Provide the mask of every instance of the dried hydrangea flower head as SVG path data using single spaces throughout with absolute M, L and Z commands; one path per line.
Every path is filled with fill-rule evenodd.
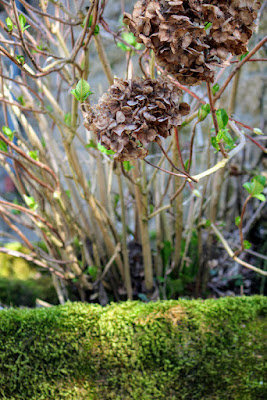
M 115 79 L 114 83 L 99 101 L 98 105 L 86 117 L 85 126 L 96 134 L 100 143 L 107 149 L 115 152 L 114 159 L 120 162 L 139 158 L 142 159 L 147 156 L 148 151 L 144 146 L 152 142 L 157 140 L 158 136 L 167 137 L 171 134 L 171 128 L 181 124 L 183 116 L 189 114 L 190 108 L 188 104 L 180 102 L 182 92 L 178 89 L 176 85 L 165 79 L 160 78 L 156 80 L 148 79 L 135 78 L 131 80 Z
M 251 36 L 255 26 L 254 21 L 257 16 L 257 11 L 260 6 L 260 2 L 255 0 L 173 0 L 139 0 L 135 5 L 132 15 L 127 13 L 124 14 L 124 21 L 137 38 L 138 42 L 143 43 L 146 47 L 154 50 L 158 64 L 163 67 L 181 83 L 187 85 L 195 85 L 205 81 L 212 82 L 214 78 L 214 66 L 218 66 L 227 56 L 229 52 L 236 55 L 246 52 L 248 40 Z
M 220 58 L 225 59 L 228 51 L 234 55 L 240 55 L 245 53 L 248 51 L 247 44 L 256 26 L 254 22 L 257 17 L 257 12 L 260 7 L 260 2 L 255 0 L 212 0 L 203 4 L 203 14 L 205 21 L 212 23 L 210 32 L 207 38 L 208 43 L 210 46 L 210 55 L 216 55 Z

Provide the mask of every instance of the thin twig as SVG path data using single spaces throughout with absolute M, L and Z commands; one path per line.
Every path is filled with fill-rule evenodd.
M 81 24 L 81 21 L 79 17 L 79 21 L 76 15 L 71 16 L 73 20 L 74 19 L 77 19 L 77 21 L 75 22 L 68 21 L 64 19 L 64 20 L 60 18 L 50 14 L 44 12 L 34 7 L 24 0 L 19 0 L 21 4 L 23 4 L 25 8 L 27 8 L 38 14 L 49 18 L 59 22 L 66 25 L 75 26 Z
M 219 99 L 227 87 L 230 82 L 237 72 L 253 55 L 265 44 L 267 40 L 267 36 L 265 36 L 249 53 L 244 59 L 240 61 L 230 74 L 220 89 L 214 97 L 215 101 Z
M 161 142 L 159 138 L 158 138 L 156 142 L 160 148 L 164 155 L 167 159 L 173 168 L 179 172 L 182 173 L 192 181 L 194 181 L 196 182 L 193 177 L 188 174 L 185 170 L 183 171 L 181 170 L 177 167 L 175 165 L 168 155 L 161 144 Z
M 155 168 L 161 171 L 169 174 L 175 176 L 179 177 L 188 178 L 188 176 L 183 174 L 177 174 L 170 171 L 164 169 L 160 167 L 149 162 L 148 160 L 144 159 L 145 162 Z M 195 177 L 191 177 L 195 180 L 193 181 L 196 181 Z
M 243 266 L 256 272 L 262 275 L 267 276 L 267 271 L 264 271 L 250 264 L 245 262 L 236 256 L 235 257 L 234 253 L 227 242 L 219 231 L 213 223 L 210 226 L 217 236 L 223 245 L 225 249 L 231 258 L 235 261 Z

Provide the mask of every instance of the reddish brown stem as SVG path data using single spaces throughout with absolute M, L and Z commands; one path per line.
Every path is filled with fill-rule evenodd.
M 185 170 L 183 171 L 182 171 L 177 167 L 175 165 L 166 152 L 161 144 L 161 141 L 158 139 L 156 142 L 160 148 L 164 155 L 167 159 L 173 168 L 179 172 L 184 174 L 184 175 L 190 179 L 195 182 L 197 182 L 194 178 L 189 175 Z
M 17 107 L 23 111 L 32 112 L 37 113 L 44 114 L 47 112 L 44 110 L 40 110 L 27 107 L 24 106 L 17 102 L 13 102 L 6 99 L 1 96 L 0 99 L 1 102 L 12 106 L 16 106 Z
M 36 13 L 37 14 L 44 16 L 62 23 L 63 24 L 73 26 L 79 25 L 81 22 L 80 20 L 76 22 L 73 22 L 65 20 L 42 11 L 37 8 L 34 7 L 24 0 L 19 0 L 20 3 L 23 4 L 24 7 L 29 9 Z M 75 18 L 75 16 L 72 17 Z
M 22 29 L 20 24 L 18 12 L 15 0 L 11 0 L 12 7 L 16 23 L 20 41 L 25 52 L 31 61 L 33 65 L 37 70 L 41 72 L 42 70 L 37 64 L 34 57 L 33 56 L 24 40 Z
M 170 199 L 170 203 L 172 203 L 179 194 L 181 193 L 184 188 L 186 184 L 186 181 L 184 181 L 182 185 L 181 185 Z
M 50 230 L 54 232 L 63 244 L 64 244 L 64 242 L 60 235 L 52 225 L 42 217 L 31 210 L 19 205 L 2 200 L 0 200 L 0 204 L 4 206 L 11 207 L 9 208 L 15 209 L 30 215 L 36 219 L 40 220 L 41 222 L 47 226 Z
M 166 170 L 151 163 L 145 159 L 144 160 L 145 162 L 153 167 L 158 169 L 163 172 L 167 173 L 171 175 L 185 178 L 189 178 L 186 175 L 173 173 L 173 172 Z
M 50 185 L 43 182 L 33 174 L 32 174 L 26 166 L 12 155 L 13 154 L 7 153 L 5 152 L 0 150 L 0 154 L 1 154 L 6 157 L 13 159 L 15 163 L 21 167 L 29 176 L 41 186 L 47 188 L 50 192 L 54 193 L 54 190 Z
M 2 78 L 13 82 L 17 84 L 25 87 L 35 95 L 33 96 L 36 96 L 40 102 L 41 103 L 43 103 L 43 99 L 39 96 L 37 92 L 28 85 L 23 82 L 16 80 L 5 75 L 1 74 L 1 76 Z
M 22 150 L 11 141 L 4 135 L 0 132 L 0 139 L 2 140 L 9 146 L 24 158 L 31 163 L 40 168 L 45 170 L 52 176 L 56 183 L 56 188 L 55 190 L 59 192 L 60 191 L 60 187 L 58 179 L 56 175 L 53 170 L 46 165 L 39 161 L 35 160 L 29 156 Z
M 215 101 L 219 99 L 227 87 L 230 82 L 237 72 L 257 51 L 265 44 L 267 40 L 267 36 L 265 36 L 249 53 L 244 59 L 240 61 L 230 74 L 223 85 L 217 93 L 215 97 Z
M 182 85 L 174 78 L 170 75 L 168 75 L 168 79 L 169 79 L 177 86 L 181 89 L 189 94 L 200 102 L 200 103 L 205 104 L 205 101 L 198 96 L 187 87 Z M 156 69 L 160 71 L 162 73 L 164 73 L 164 71 L 160 66 L 156 65 Z
M 246 61 L 249 62 L 258 62 L 256 61 L 262 62 L 267 61 L 267 58 L 259 58 L 257 59 L 250 59 Z M 241 62 L 238 60 L 233 60 L 235 61 L 230 61 L 231 64 Z
M 258 147 L 265 153 L 267 152 L 267 149 L 263 146 L 257 141 L 249 135 L 247 134 L 245 134 L 245 137 L 249 139 L 252 142 Z
M 5 223 L 15 232 L 16 232 L 19 237 L 23 240 L 26 245 L 30 250 L 34 250 L 34 248 L 33 246 L 23 233 L 20 230 L 16 225 L 14 225 L 4 213 L 5 212 L 0 211 L 0 214 Z

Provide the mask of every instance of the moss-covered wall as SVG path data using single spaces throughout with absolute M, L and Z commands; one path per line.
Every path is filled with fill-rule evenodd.
M 248 298 L 224 298 L 219 300 L 193 301 L 187 300 L 150 303 L 130 302 L 111 305 L 105 308 L 95 305 L 76 303 L 45 309 L 25 310 L 9 310 L 0 312 L 0 399 L 47 400 L 60 400 L 64 399 L 81 400 L 131 400 L 192 400 L 196 399 L 209 400 L 258 400 L 266 398 L 266 386 L 264 386 L 264 326 L 266 322 L 264 316 L 267 306 L 266 298 L 256 296 Z

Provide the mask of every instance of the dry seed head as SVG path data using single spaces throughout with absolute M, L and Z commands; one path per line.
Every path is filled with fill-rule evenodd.
M 212 82 L 214 78 L 214 67 L 220 65 L 226 58 L 229 52 L 235 55 L 247 52 L 247 44 L 255 26 L 254 21 L 257 16 L 257 11 L 260 6 L 260 2 L 255 0 L 215 0 L 139 0 L 134 6 L 133 15 L 124 13 L 124 21 L 137 38 L 140 43 L 144 43 L 146 47 L 153 49 L 156 56 L 157 63 L 163 67 L 181 83 L 187 85 L 194 85 L 206 81 Z M 208 22 L 210 27 L 206 29 Z
M 107 93 L 103 95 L 99 102 L 90 115 L 85 116 L 85 126 L 96 134 L 100 143 L 107 149 L 115 152 L 114 159 L 120 162 L 138 158 L 142 159 L 147 156 L 148 151 L 144 146 L 156 140 L 158 136 L 167 137 L 171 134 L 171 128 L 181 124 L 183 116 L 188 114 L 190 110 L 189 104 L 184 103 L 180 103 L 181 92 L 176 85 L 165 79 L 160 78 L 157 80 L 135 78 L 131 80 L 115 79 L 114 83 L 109 89 Z

